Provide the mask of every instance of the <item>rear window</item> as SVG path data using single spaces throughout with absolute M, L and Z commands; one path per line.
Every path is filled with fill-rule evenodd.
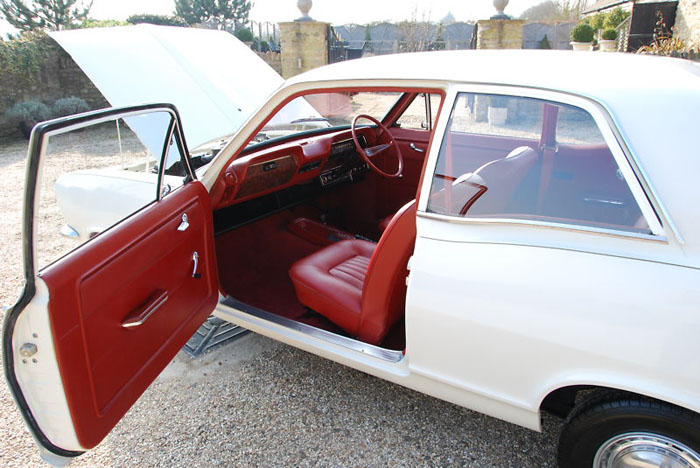
M 506 95 L 461 93 L 451 111 L 448 128 L 443 140 L 431 187 L 427 211 L 452 216 L 478 218 L 520 219 L 587 226 L 649 234 L 650 230 L 612 154 L 592 116 L 584 109 L 557 102 Z

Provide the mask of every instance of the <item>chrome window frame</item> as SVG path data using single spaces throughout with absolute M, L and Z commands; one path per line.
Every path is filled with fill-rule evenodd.
M 168 156 L 170 138 L 174 138 L 185 164 L 187 173 L 186 180 L 196 180 L 189 161 L 186 144 L 181 129 L 179 116 L 176 110 L 168 105 L 156 104 L 133 106 L 125 108 L 109 108 L 43 122 L 39 124 L 50 129 L 41 132 L 40 151 L 38 155 L 38 167 L 36 175 L 36 182 L 40 181 L 43 175 L 43 170 L 50 138 L 85 128 L 122 119 L 160 112 L 169 114 L 171 119 L 166 132 L 166 139 L 160 155 L 156 155 L 159 159 L 159 173 L 157 174 L 156 191 L 152 200 L 116 223 L 106 228 L 102 232 L 110 230 L 153 204 L 161 201 L 166 194 L 162 194 L 162 181 L 164 173 L 164 163 Z M 32 222 L 31 244 L 27 247 L 31 250 L 31 260 L 34 273 L 42 271 L 93 240 L 91 238 L 60 255 L 47 264 L 39 268 L 35 245 L 36 239 L 35 235 L 36 227 Z M 38 186 L 34 192 L 33 208 L 30 216 L 34 217 L 39 212 L 40 190 Z M 24 227 L 22 236 L 26 238 L 26 227 Z
M 418 206 L 418 216 L 461 224 L 487 224 L 520 225 L 559 229 L 603 235 L 667 242 L 668 238 L 659 213 L 666 214 L 659 202 L 652 197 L 653 193 L 636 159 L 621 137 L 614 120 L 604 105 L 588 97 L 560 91 L 508 85 L 476 84 L 454 84 L 449 87 L 443 107 L 443 113 L 448 112 L 445 116 L 451 116 L 460 93 L 487 94 L 494 94 L 517 98 L 533 98 L 567 105 L 579 108 L 589 113 L 598 127 L 636 202 L 650 229 L 651 234 L 638 233 L 614 229 L 601 228 L 562 222 L 546 222 L 534 220 L 511 218 L 489 218 L 446 215 L 428 212 L 427 207 L 439 155 L 450 118 L 440 118 L 433 141 L 439 141 L 440 145 L 433 145 L 429 154 Z M 676 229 L 672 229 L 681 242 Z

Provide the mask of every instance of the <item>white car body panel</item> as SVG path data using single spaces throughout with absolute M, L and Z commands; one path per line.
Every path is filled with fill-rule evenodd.
M 18 319 L 13 337 L 14 350 L 26 343 L 36 344 L 37 351 L 34 356 L 26 358 L 17 355 L 14 361 L 17 379 L 27 402 L 33 410 L 33 416 L 54 444 L 68 450 L 81 451 L 85 450 L 79 443 L 74 429 L 57 363 L 48 311 L 49 296 L 47 287 L 41 279 L 37 278 L 35 283 L 37 291 L 35 296 Z
M 448 381 L 438 379 L 414 371 L 411 362 L 411 358 L 407 348 L 406 356 L 396 363 L 377 357 L 369 352 L 350 348 L 307 333 L 261 319 L 243 311 L 220 303 L 214 312 L 215 316 L 241 326 L 252 331 L 350 367 L 398 384 L 465 407 L 539 431 L 541 427 L 539 409 L 528 408 L 524 405 L 517 405 L 492 395 L 481 392 L 474 392 Z M 357 342 L 361 349 L 363 344 Z
M 181 116 L 187 140 L 191 148 L 236 131 L 252 114 L 284 81 L 271 67 L 234 36 L 224 31 L 149 25 L 148 24 L 108 28 L 96 28 L 54 32 L 50 34 L 70 55 L 112 105 L 118 107 L 165 101 L 176 105 Z M 299 115 L 316 116 L 309 106 L 299 109 Z
M 537 410 L 544 397 L 552 390 L 569 385 L 597 385 L 628 390 L 663 399 L 696 410 L 700 410 L 700 361 L 687 358 L 697 354 L 698 346 L 695 338 L 700 330 L 700 274 L 698 270 L 655 262 L 558 248 L 494 243 L 482 238 L 480 225 L 457 225 L 445 235 L 444 225 L 453 223 L 418 216 L 416 249 L 411 263 L 411 280 L 408 291 L 406 316 L 407 350 L 412 370 L 446 381 Z M 540 228 L 516 228 L 522 238 L 536 237 Z
M 118 167 L 107 169 L 99 169 L 78 171 L 62 175 L 56 182 L 55 189 L 57 203 L 70 228 L 76 232 L 80 240 L 84 241 L 108 228 L 156 199 L 157 174 L 128 171 Z M 174 188 L 182 184 L 182 177 L 164 175 L 164 183 Z

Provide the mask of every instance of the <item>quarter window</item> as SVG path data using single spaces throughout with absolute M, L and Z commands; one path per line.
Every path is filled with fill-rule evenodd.
M 650 230 L 612 154 L 592 116 L 583 109 L 565 104 L 538 99 L 500 95 L 461 93 L 455 103 L 441 147 L 428 201 L 428 212 L 463 217 L 521 219 L 587 226 L 649 234 Z
M 411 103 L 397 120 L 396 125 L 406 129 L 423 130 L 430 130 L 434 129 L 435 117 L 439 109 L 441 97 L 436 94 L 421 93 L 415 96 Z

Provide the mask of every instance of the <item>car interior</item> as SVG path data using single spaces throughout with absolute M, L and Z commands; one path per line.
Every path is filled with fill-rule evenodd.
M 278 124 L 260 128 L 246 148 L 232 158 L 212 189 L 220 290 L 241 308 L 264 312 L 383 348 L 400 351 L 405 348 L 404 319 L 407 267 L 415 242 L 416 200 L 430 144 L 442 143 L 427 210 L 438 214 L 559 220 L 590 226 L 612 227 L 635 232 L 647 232 L 646 224 L 605 143 L 570 145 L 556 141 L 557 106 L 544 105 L 535 136 L 490 135 L 448 130 L 442 142 L 432 142 L 434 128 L 444 96 L 443 90 L 410 89 L 401 91 L 355 90 L 302 97 L 314 108 L 311 116 Z M 456 117 L 454 110 L 449 117 L 451 125 Z

